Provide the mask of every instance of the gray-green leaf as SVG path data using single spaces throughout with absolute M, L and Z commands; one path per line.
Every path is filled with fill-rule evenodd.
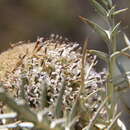
M 113 36 L 114 38 L 116 34 L 117 34 L 119 26 L 120 26 L 120 23 L 119 23 L 117 24 L 116 24 L 111 33 L 111 37 L 110 35 L 111 39 Z
M 109 39 L 108 34 L 107 34 L 105 29 L 103 29 L 103 28 L 92 21 L 89 20 L 81 16 L 78 17 L 83 21 L 83 22 L 87 24 L 91 27 L 93 27 L 91 28 L 95 30 L 95 33 L 96 31 L 99 35 L 100 33 L 101 38 L 105 41 L 108 47 L 109 47 Z
M 98 12 L 104 16 L 108 15 L 107 14 L 107 10 L 99 3 L 95 0 L 92 0 L 92 2 Z
M 113 14 L 114 16 L 124 12 L 128 10 L 128 8 L 124 8 L 126 9 L 121 9 L 114 12 Z
M 107 63 L 108 61 L 108 54 L 101 51 L 95 50 L 89 50 L 89 53 L 96 55 L 101 59 Z
M 112 1 L 113 0 L 106 0 L 108 1 L 108 4 L 111 8 L 113 4 Z
M 54 110 L 54 115 L 57 119 L 62 117 L 62 110 L 63 96 L 65 88 L 65 81 L 63 81 L 61 90 L 60 91 L 58 98 L 56 102 L 55 111 Z
M 107 16 L 107 17 L 111 17 L 113 14 L 115 10 L 115 6 L 111 6 L 113 7 L 108 11 Z

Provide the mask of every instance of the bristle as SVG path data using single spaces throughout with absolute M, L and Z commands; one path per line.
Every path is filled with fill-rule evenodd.
M 62 36 L 56 35 L 51 35 L 50 39 L 43 41 L 39 40 L 40 38 L 34 43 L 20 45 L 13 48 L 5 52 L 0 55 L 4 60 L 2 62 L 0 59 L 0 63 L 6 64 L 5 68 L 0 71 L 4 75 L 0 75 L 5 89 L 14 97 L 19 97 L 23 96 L 26 101 L 26 104 L 32 109 L 38 110 L 42 108 L 44 103 L 41 103 L 41 99 L 46 99 L 46 103 L 48 107 L 53 107 L 55 112 L 51 115 L 51 121 L 53 118 L 62 117 L 67 111 L 71 111 L 73 105 L 72 102 L 74 102 L 79 94 L 80 89 L 82 80 L 81 79 L 81 71 L 82 57 L 81 48 L 78 43 L 69 41 L 68 39 L 63 40 Z M 101 76 L 93 70 L 95 69 L 90 69 L 94 63 L 96 58 L 88 57 L 84 63 L 85 67 L 84 68 L 84 74 L 85 81 L 84 85 L 83 100 L 85 100 L 86 96 L 90 93 L 98 89 L 98 84 L 99 86 L 103 83 L 96 80 Z M 46 96 L 45 98 L 42 92 L 44 86 L 42 86 L 43 82 L 46 84 Z M 89 103 L 94 99 L 100 98 L 95 94 L 91 98 L 89 102 L 84 104 L 84 105 Z M 20 87 L 22 82 L 23 82 L 23 75 L 26 81 L 22 87 Z M 89 69 L 90 71 L 89 78 L 86 76 Z M 64 93 L 61 91 L 63 86 L 65 88 Z M 60 115 L 57 113 L 60 108 Z M 10 62 L 13 58 L 13 64 Z M 64 80 L 64 84 L 62 84 L 63 78 Z M 19 55 L 22 57 L 19 59 Z M 90 109 L 87 106 L 86 109 Z M 62 94 L 60 97 L 60 92 Z M 60 103 L 57 102 L 60 101 Z M 7 65 L 8 62 L 8 67 Z

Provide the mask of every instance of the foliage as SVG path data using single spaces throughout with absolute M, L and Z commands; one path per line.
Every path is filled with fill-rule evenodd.
M 119 62 L 117 57 L 123 54 L 127 55 L 126 51 L 129 49 L 129 41 L 126 35 L 124 33 L 124 37 L 128 47 L 125 48 L 120 51 L 117 51 L 117 35 L 118 37 L 120 23 L 115 24 L 115 16 L 120 13 L 124 12 L 127 9 L 116 10 L 113 4 L 112 0 L 106 0 L 98 2 L 98 0 L 91 0 L 97 11 L 105 20 L 108 24 L 109 28 L 107 30 L 102 28 L 102 27 L 92 21 L 80 16 L 81 20 L 86 23 L 94 29 L 100 36 L 105 42 L 108 48 L 108 55 L 107 53 L 95 50 L 87 50 L 87 42 L 86 40 L 82 49 L 82 53 L 80 46 L 76 43 L 68 41 L 57 35 L 56 36 L 52 35 L 48 40 L 43 41 L 42 39 L 38 39 L 34 45 L 34 43 L 28 44 L 30 45 L 25 44 L 14 47 L 11 51 L 1 54 L 1 56 L 7 55 L 11 55 L 12 50 L 16 50 L 18 57 L 20 53 L 19 51 L 21 47 L 25 53 L 16 62 L 15 60 L 16 65 L 11 72 L 7 75 L 4 68 L 4 77 L 1 81 L 0 96 L 0 100 L 2 101 L 1 110 L 4 114 L 0 114 L 1 124 L 0 128 L 11 128 L 22 127 L 23 129 L 28 128 L 38 129 L 43 130 L 74 130 L 79 129 L 85 130 L 108 129 L 119 129 L 119 128 L 116 122 L 121 114 L 117 112 L 117 104 L 113 100 L 116 92 L 126 88 L 119 88 L 123 84 L 127 84 L 124 86 L 128 86 L 128 78 L 126 73 L 123 67 Z M 94 67 L 96 64 L 96 57 L 89 54 L 97 55 L 100 58 L 105 61 L 108 66 L 107 73 L 103 72 L 99 73 L 95 72 Z M 117 68 L 121 73 L 120 77 L 122 82 L 114 82 L 116 77 L 116 70 Z M 4 65 L 2 68 L 6 67 Z

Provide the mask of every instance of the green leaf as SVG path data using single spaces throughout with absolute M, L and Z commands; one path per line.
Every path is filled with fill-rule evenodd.
M 29 83 L 28 79 L 23 73 L 21 76 L 21 80 L 22 82 L 20 86 L 21 92 L 20 94 L 23 99 L 27 102 L 26 96 L 25 93 L 25 85 L 28 85 Z
M 108 2 L 105 0 L 101 0 L 101 2 L 107 9 L 108 5 Z
M 113 4 L 112 5 L 112 0 L 97 0 L 99 1 L 104 5 L 106 9 L 110 9 L 111 8 Z
M 117 24 L 116 24 L 111 33 L 110 38 L 116 37 L 114 36 L 118 33 L 118 29 L 120 25 L 120 23 L 119 23 Z
M 92 0 L 92 2 L 98 12 L 104 16 L 108 15 L 107 14 L 107 10 L 100 4 L 95 0 Z
M 104 106 L 107 102 L 108 101 L 108 97 L 106 97 L 103 102 L 102 102 L 100 106 L 95 113 L 91 119 L 88 125 L 81 130 L 92 130 L 93 127 L 100 112 Z
M 63 96 L 65 88 L 65 81 L 63 81 L 61 90 L 60 91 L 58 98 L 56 102 L 55 111 L 54 109 L 54 114 L 55 118 L 61 118 L 62 116 L 62 105 L 63 101 L 62 103 L 63 99 Z
M 48 87 L 47 83 L 43 80 L 41 84 L 42 93 L 41 94 L 41 102 L 42 108 L 44 108 L 48 106 L 47 99 L 47 87 Z
M 126 47 L 122 49 L 119 51 L 117 51 L 111 54 L 110 58 L 116 58 L 121 55 L 125 55 L 123 54 L 130 49 L 130 46 L 129 46 L 127 47 Z
M 72 107 L 72 109 L 69 114 L 67 121 L 67 126 L 78 114 L 79 109 L 80 111 L 79 104 L 79 100 L 78 97 Z
M 89 53 L 92 54 L 96 55 L 101 59 L 107 63 L 108 63 L 108 54 L 101 51 L 95 50 L 89 50 Z
M 114 16 L 124 12 L 128 10 L 128 8 L 124 8 L 126 9 L 121 9 L 114 12 L 113 15 Z
M 112 119 L 110 124 L 109 125 L 106 129 L 109 130 L 115 129 L 113 128 L 117 120 L 121 114 L 121 112 L 120 112 L 113 118 L 115 119 Z
M 113 15 L 113 14 L 115 10 L 115 6 L 111 6 L 113 7 L 108 11 L 107 16 L 108 17 L 114 16 Z
M 107 0 L 108 2 L 109 7 L 112 7 L 113 3 L 112 4 L 112 0 Z
M 7 105 L 13 110 L 18 113 L 19 119 L 22 120 L 32 122 L 33 122 L 35 125 L 37 121 L 37 117 L 36 115 L 33 111 L 32 112 L 26 104 L 26 107 L 24 103 L 22 104 L 17 101 L 17 102 L 11 97 L 10 97 L 4 89 L 0 88 L 0 101 L 1 101 Z
M 81 16 L 78 17 L 82 20 L 80 21 L 82 21 L 87 24 L 91 27 L 93 27 L 91 28 L 95 30 L 95 33 L 96 31 L 99 35 L 100 33 L 101 38 L 105 41 L 108 47 L 110 46 L 109 43 L 109 38 L 107 33 L 105 29 L 104 29 L 100 26 L 93 22 Z

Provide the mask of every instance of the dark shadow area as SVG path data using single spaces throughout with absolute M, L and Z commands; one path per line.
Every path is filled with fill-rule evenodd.
M 47 37 L 52 33 L 62 35 L 63 37 L 67 37 L 69 40 L 73 41 L 77 41 L 81 44 L 83 44 L 84 40 L 88 38 L 89 40 L 89 48 L 92 48 L 106 51 L 106 47 L 101 39 L 86 25 L 79 20 L 78 16 L 83 16 L 95 21 L 99 24 L 104 26 L 105 28 L 105 24 L 102 20 L 96 13 L 91 4 L 89 0 L 84 1 L 84 0 L 50 0 L 44 1 L 46 0 L 0 0 L 0 19 L 1 17 L 0 24 L 0 51 L 2 51 L 8 48 L 9 47 L 9 43 L 28 40 L 35 41 L 37 38 L 37 36 L 43 37 Z M 129 26 L 130 23 L 129 10 L 116 18 L 119 19 L 122 23 L 122 27 L 123 31 L 127 32 L 128 36 L 130 31 Z M 130 6 L 130 2 L 127 0 L 123 1 L 119 0 L 120 1 L 116 1 L 118 6 L 118 8 L 125 8 Z

